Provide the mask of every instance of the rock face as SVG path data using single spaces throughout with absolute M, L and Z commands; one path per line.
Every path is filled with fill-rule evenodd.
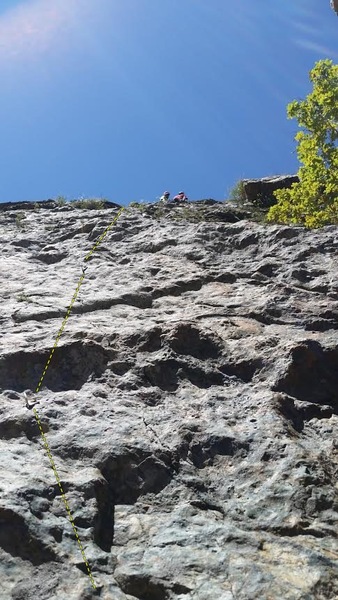
M 278 176 L 267 177 L 259 179 L 243 180 L 245 194 L 247 201 L 264 208 L 267 208 L 277 203 L 276 199 L 273 195 L 273 191 L 280 189 L 291 188 L 292 184 L 300 182 L 298 176 L 284 175 Z
M 330 0 L 330 3 L 331 7 L 336 13 L 338 16 L 338 0 Z
M 338 414 L 338 227 L 332 226 L 317 230 L 254 223 L 220 203 L 206 202 L 187 206 L 125 210 L 87 262 L 84 279 L 38 394 L 33 395 L 84 268 L 84 258 L 117 213 L 116 207 L 103 210 L 26 210 L 19 220 L 11 209 L 0 213 L 1 240 L 0 439 L 0 549 L 1 598 L 5 600 L 210 600 L 320 600 L 338 598 L 337 488 Z M 26 398 L 36 406 L 97 590 L 92 587 L 32 410 L 26 408 Z M 225 222 L 229 213 L 236 216 L 236 222 Z

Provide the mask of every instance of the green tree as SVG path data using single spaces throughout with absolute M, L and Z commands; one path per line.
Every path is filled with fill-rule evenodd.
M 277 200 L 277 204 L 270 208 L 266 218 L 268 222 L 273 222 L 304 225 L 309 228 L 320 227 L 329 224 L 338 224 L 338 149 L 337 145 L 338 135 L 338 65 L 334 65 L 331 60 L 325 59 L 316 63 L 314 68 L 310 72 L 310 79 L 313 83 L 313 91 L 302 101 L 294 101 L 287 105 L 287 118 L 297 118 L 299 126 L 306 130 L 296 133 L 295 139 L 299 142 L 297 150 L 298 159 L 304 165 L 298 170 L 299 183 L 294 183 L 290 189 L 277 190 L 273 193 Z

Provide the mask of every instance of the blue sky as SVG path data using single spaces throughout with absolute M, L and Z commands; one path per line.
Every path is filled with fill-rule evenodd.
M 304 98 L 312 89 L 308 74 L 316 61 L 327 57 L 338 64 L 338 19 L 326 0 L 0 0 L 0 166 L 0 201 L 41 200 L 61 195 L 67 198 L 102 196 L 123 204 L 137 200 L 154 201 L 167 188 L 173 195 L 182 190 L 192 199 L 210 197 L 223 200 L 238 179 L 297 172 L 299 166 L 294 136 L 298 129 L 297 122 L 286 118 L 286 106 L 291 100 Z

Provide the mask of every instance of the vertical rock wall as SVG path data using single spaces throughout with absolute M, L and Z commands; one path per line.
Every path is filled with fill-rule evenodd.
M 0 566 L 2 598 L 17 600 L 79 600 L 99 597 L 105 600 L 211 600 L 332 599 L 338 597 L 337 491 L 338 375 L 338 295 L 337 226 L 311 232 L 299 227 L 269 226 L 254 223 L 219 202 L 162 208 L 157 217 L 153 207 L 123 213 L 88 263 L 83 284 L 49 367 L 35 404 L 97 588 L 93 589 L 32 411 L 33 395 L 82 272 L 83 259 L 117 212 L 114 208 L 98 211 L 68 209 L 24 210 L 20 220 L 11 206 L 0 214 L 1 241 L 0 297 L 1 301 L 0 376 Z

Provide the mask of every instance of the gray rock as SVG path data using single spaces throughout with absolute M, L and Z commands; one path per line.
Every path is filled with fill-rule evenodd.
M 116 214 L 117 207 L 93 210 L 55 208 L 25 212 L 25 230 L 20 229 L 8 210 L 0 211 L 1 266 L 0 413 L 0 569 L 3 600 L 78 600 L 98 598 L 105 600 L 280 600 L 329 600 L 338 597 L 337 488 L 338 412 L 338 295 L 337 226 L 314 230 L 251 222 L 246 214 L 224 203 L 209 200 L 175 206 L 147 205 L 124 212 L 85 264 L 84 258 Z M 33 411 L 36 410 L 97 589 L 93 588 Z M 59 339 L 38 394 L 34 394 L 58 335 Z M 84 277 L 69 317 L 63 321 L 83 273 Z
M 330 3 L 331 7 L 336 13 L 338 16 L 338 0 L 330 0 Z

